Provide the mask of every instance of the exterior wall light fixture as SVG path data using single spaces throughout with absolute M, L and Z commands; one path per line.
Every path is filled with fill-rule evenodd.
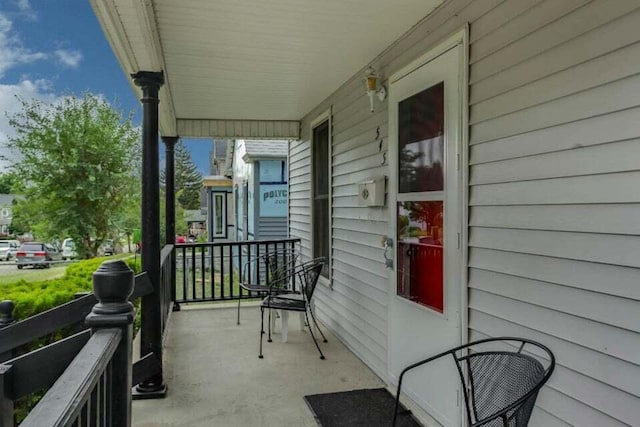
M 375 72 L 375 70 L 370 66 L 367 71 L 366 78 L 366 92 L 369 97 L 370 103 L 370 110 L 372 113 L 375 112 L 374 103 L 374 96 L 377 96 L 380 102 L 384 101 L 387 95 L 385 87 L 381 84 L 378 88 L 378 84 L 379 76 Z

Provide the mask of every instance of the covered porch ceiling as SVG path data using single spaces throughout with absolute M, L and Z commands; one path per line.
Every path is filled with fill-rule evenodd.
M 368 63 L 446 0 L 180 0 L 91 0 L 95 13 L 125 73 L 130 74 L 140 71 L 165 71 L 165 83 L 160 92 L 160 132 L 166 136 L 199 137 L 293 138 L 299 137 L 299 120 L 313 108 L 350 78 L 365 69 Z M 132 86 L 139 96 L 139 88 Z

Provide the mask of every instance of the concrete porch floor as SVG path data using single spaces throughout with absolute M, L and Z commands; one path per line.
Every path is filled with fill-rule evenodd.
M 272 343 L 264 342 L 264 359 L 258 359 L 260 316 L 259 306 L 244 303 L 241 313 L 242 325 L 236 325 L 236 307 L 214 308 L 210 306 L 183 306 L 183 311 L 172 313 L 165 351 L 164 377 L 169 389 L 165 399 L 133 401 L 133 425 L 138 427 L 157 426 L 274 426 L 311 427 L 317 425 L 303 398 L 304 395 L 366 388 L 384 387 L 384 383 L 365 365 L 326 329 L 322 328 L 329 342 L 320 344 L 327 360 L 321 360 L 308 331 L 301 332 L 297 315 L 290 316 L 288 342 L 282 343 L 279 336 L 280 322 L 276 323 L 276 332 Z

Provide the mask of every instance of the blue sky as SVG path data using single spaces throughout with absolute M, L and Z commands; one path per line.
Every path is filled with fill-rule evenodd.
M 28 99 L 38 99 L 52 101 L 61 96 L 72 94 L 79 95 L 86 91 L 101 95 L 117 108 L 125 112 L 133 111 L 138 124 L 141 109 L 127 78 L 120 67 L 109 46 L 94 15 L 88 0 L 0 0 L 0 154 L 6 154 L 5 143 L 12 133 L 4 113 L 15 113 L 20 108 L 15 95 Z M 208 174 L 208 154 L 212 144 L 207 140 L 186 140 L 184 141 L 201 173 Z M 6 163 L 0 163 L 0 172 L 7 167 Z

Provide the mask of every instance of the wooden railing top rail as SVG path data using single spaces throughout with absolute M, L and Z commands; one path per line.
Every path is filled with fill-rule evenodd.
M 248 245 L 263 245 L 281 243 L 287 243 L 292 242 L 297 243 L 302 240 L 299 238 L 288 238 L 284 239 L 255 240 L 253 240 L 218 242 L 192 243 L 177 243 L 175 248 L 194 247 L 220 247 Z
M 111 329 L 102 329 L 95 331 L 89 340 L 64 372 L 38 404 L 29 414 L 20 426 L 24 427 L 59 426 L 67 426 L 76 419 L 104 371 L 111 360 L 120 342 L 122 331 L 116 327 Z
M 84 331 L 0 364 L 4 369 L 0 370 L 0 375 L 4 377 L 5 393 L 8 398 L 16 400 L 29 394 L 51 386 L 67 367 L 91 337 L 89 329 Z
M 0 330 L 0 354 L 10 351 L 20 346 L 59 330 L 83 321 L 97 301 L 92 293 L 17 322 Z M 132 300 L 153 292 L 153 288 L 146 273 L 140 273 L 135 278 L 134 291 L 130 298 Z

